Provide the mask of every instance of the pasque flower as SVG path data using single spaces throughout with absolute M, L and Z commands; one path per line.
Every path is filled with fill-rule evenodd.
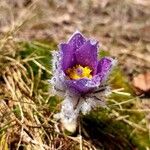
M 59 46 L 59 51 L 53 51 L 53 76 L 51 80 L 52 85 L 54 90 L 57 94 L 61 94 L 64 98 L 62 105 L 61 112 L 54 117 L 60 119 L 64 126 L 67 130 L 71 131 L 75 130 L 77 121 L 78 115 L 81 111 L 84 114 L 88 113 L 91 109 L 97 106 L 104 106 L 105 104 L 104 96 L 106 91 L 108 89 L 105 82 L 114 64 L 115 60 L 109 57 L 104 57 L 98 61 L 98 42 L 94 40 L 87 39 L 79 32 L 75 32 L 68 41 L 67 43 L 61 43 Z

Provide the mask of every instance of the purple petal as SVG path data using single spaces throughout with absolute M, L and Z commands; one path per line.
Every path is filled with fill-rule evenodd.
M 105 57 L 101 59 L 98 63 L 97 70 L 97 74 L 101 76 L 102 80 L 105 80 L 106 79 L 108 75 L 111 70 L 112 66 L 113 68 L 114 63 L 114 59 L 113 59 L 109 57 Z
M 68 44 L 73 45 L 73 46 L 75 49 L 75 50 L 81 47 L 86 41 L 85 37 L 79 32 L 77 30 L 71 37 L 68 42 Z
M 77 63 L 83 66 L 88 66 L 93 70 L 93 74 L 97 73 L 96 72 L 97 64 L 97 42 L 95 42 L 88 40 L 90 41 L 85 42 L 84 45 L 83 45 L 75 52 L 75 56 L 76 56 Z
M 81 79 L 77 80 L 66 80 L 66 84 L 68 88 L 69 89 L 73 91 L 74 92 L 76 92 L 79 93 L 77 92 L 81 93 L 85 93 L 89 91 L 90 90 L 86 85 L 88 79 Z
M 90 80 L 88 80 L 88 83 L 87 81 L 86 86 L 90 88 L 94 88 L 98 87 L 101 83 L 101 76 L 100 75 L 97 75 L 93 76 L 94 77 Z
M 100 84 L 101 79 L 100 76 L 96 76 L 98 75 L 94 76 L 91 80 L 84 78 L 85 79 L 73 80 L 67 80 L 65 81 L 68 89 L 69 89 L 75 92 L 82 94 L 84 94 L 91 91 L 95 88 L 99 86 Z
M 61 53 L 62 55 L 61 62 L 63 71 L 67 71 L 65 70 L 67 69 L 74 66 L 75 64 L 75 59 L 74 54 L 75 56 L 74 51 L 74 47 L 69 44 L 60 44 Z

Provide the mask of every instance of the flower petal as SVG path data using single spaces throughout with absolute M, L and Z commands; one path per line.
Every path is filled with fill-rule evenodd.
M 97 73 L 96 72 L 97 64 L 97 44 L 95 41 L 93 44 L 93 42 L 89 40 L 90 41 L 85 42 L 84 45 L 81 46 L 75 53 L 76 59 L 78 64 L 82 65 L 83 66 L 88 66 L 93 70 L 93 74 Z
M 100 80 L 104 80 L 108 77 L 109 73 L 114 65 L 115 60 L 109 57 L 105 57 L 101 59 L 98 63 L 97 70 L 97 74 L 101 76 L 102 79 Z
M 90 88 L 97 88 L 101 83 L 101 76 L 99 75 L 95 75 L 95 77 L 94 75 L 92 79 L 87 81 L 86 86 Z
M 85 78 L 77 80 L 67 80 L 65 81 L 68 89 L 69 89 L 73 92 L 84 94 L 93 90 L 99 86 L 100 84 L 101 79 L 99 75 L 94 76 L 92 79 L 87 79 Z
M 90 90 L 86 85 L 88 79 L 80 79 L 78 80 L 66 80 L 66 84 L 68 88 L 68 90 L 69 88 L 71 92 L 78 93 L 85 93 L 89 91 Z
M 60 48 L 62 56 L 60 57 L 62 57 L 61 60 L 62 70 L 65 71 L 67 71 L 65 70 L 75 65 L 75 60 L 74 47 L 69 44 L 60 44 Z
M 57 70 L 56 69 L 54 73 L 53 71 L 53 76 L 49 82 L 53 85 L 51 89 L 53 94 L 54 92 L 56 94 L 57 92 L 57 95 L 63 96 L 65 91 L 66 91 L 66 86 L 64 81 L 66 76 L 65 75 L 63 71 L 58 69 Z
M 68 44 L 73 45 L 73 46 L 75 50 L 82 46 L 86 41 L 85 37 L 78 31 L 76 31 L 71 37 L 68 42 Z

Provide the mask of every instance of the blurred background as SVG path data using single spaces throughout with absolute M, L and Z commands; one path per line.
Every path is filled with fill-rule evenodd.
M 81 149 L 85 150 L 98 148 L 114 150 L 123 150 L 127 149 L 136 150 L 150 150 L 149 140 L 150 138 L 150 63 L 150 0 L 0 0 L 0 149 L 15 149 L 19 150 L 24 149 L 31 150 L 29 149 L 42 150 L 49 149 L 53 150 L 58 149 L 66 150 Z M 88 37 L 99 40 L 101 50 L 118 59 L 118 66 L 121 71 L 117 71 L 113 77 L 117 88 L 124 88 L 126 93 L 118 93 L 125 95 L 121 96 L 115 96 L 109 100 L 114 107 L 109 111 L 101 110 L 101 114 L 98 113 L 100 120 L 90 120 L 88 117 L 83 119 L 82 125 L 83 129 L 83 142 L 77 137 L 72 137 L 64 135 L 60 126 L 57 122 L 53 121 L 53 114 L 60 109 L 60 98 L 53 97 L 49 90 L 47 80 L 51 78 L 50 65 L 51 67 L 50 58 L 51 60 L 50 50 L 57 49 L 57 44 L 66 41 L 75 30 L 78 30 Z M 133 109 L 134 115 L 130 118 L 132 110 L 128 109 Z M 95 124 L 95 130 L 93 130 L 93 124 Z M 123 122 L 127 124 L 124 128 Z M 128 111 L 122 113 L 126 109 Z M 118 124 L 121 119 L 122 122 Z M 112 126 L 108 126 L 110 123 Z
M 119 59 L 119 63 L 122 63 L 125 70 L 127 74 L 134 72 L 139 72 L 144 71 L 150 67 L 149 63 L 150 45 L 150 0 L 84 0 L 86 1 L 78 0 L 42 0 L 44 1 L 36 0 L 38 1 L 30 0 L 0 0 L 0 36 L 4 35 L 9 29 L 13 30 L 17 25 L 20 26 L 16 36 L 17 40 L 44 40 L 49 41 L 52 39 L 57 42 L 64 41 L 76 30 L 78 30 L 85 34 L 88 37 L 93 37 L 97 39 L 102 44 L 102 49 L 110 51 L 113 56 L 117 56 L 117 59 Z

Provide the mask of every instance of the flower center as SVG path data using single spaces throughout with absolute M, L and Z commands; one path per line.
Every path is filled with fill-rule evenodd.
M 86 78 L 90 78 L 91 80 L 92 76 L 91 74 L 92 70 L 88 67 L 89 66 L 83 67 L 81 65 L 77 65 L 72 68 L 67 69 L 66 73 L 70 79 L 77 79 Z

